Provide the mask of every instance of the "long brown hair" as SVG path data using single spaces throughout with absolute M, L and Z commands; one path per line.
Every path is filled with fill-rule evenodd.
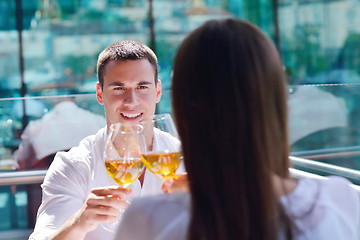
M 174 60 L 173 77 L 173 109 L 183 147 L 184 160 L 188 174 L 192 199 L 192 210 L 189 231 L 189 239 L 277 239 L 280 229 L 289 222 L 284 215 L 272 185 L 272 173 L 284 178 L 289 177 L 289 171 L 287 129 L 286 82 L 280 58 L 275 47 L 260 29 L 250 23 L 236 19 L 210 20 L 194 31 L 183 41 Z

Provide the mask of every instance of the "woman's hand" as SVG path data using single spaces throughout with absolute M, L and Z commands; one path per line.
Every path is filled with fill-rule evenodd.
M 165 193 L 175 193 L 188 192 L 189 190 L 189 188 L 187 174 L 185 173 L 186 174 L 182 174 L 176 175 L 172 178 L 164 181 L 163 185 L 162 186 L 162 191 Z

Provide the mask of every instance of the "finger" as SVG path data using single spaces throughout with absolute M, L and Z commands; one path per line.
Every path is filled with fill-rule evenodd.
M 118 215 L 117 217 L 105 215 L 100 215 L 99 218 L 100 221 L 104 223 L 112 223 L 117 221 L 118 219 Z
M 173 178 L 165 180 L 161 188 L 161 190 L 165 193 L 185 192 L 189 191 L 188 182 L 187 174 L 178 174 L 180 175 L 175 175 Z
M 127 188 L 117 187 L 109 187 L 105 188 L 96 188 L 91 190 L 91 194 L 92 193 L 98 196 L 107 196 L 111 195 L 112 196 L 116 196 L 123 197 L 123 196 L 131 194 L 131 189 Z
M 94 213 L 99 215 L 103 215 L 117 217 L 120 215 L 121 211 L 121 210 L 118 209 L 110 206 L 99 205 L 94 209 Z
M 172 185 L 171 183 L 169 187 L 169 184 L 166 180 L 162 185 L 161 190 L 165 193 L 170 193 L 171 185 Z
M 86 221 L 105 222 L 112 222 L 116 221 L 123 211 L 124 210 L 119 210 L 115 208 L 107 206 L 96 206 L 98 207 L 91 208 L 87 208 L 82 217 L 84 222 Z
M 126 200 L 122 200 L 119 204 L 119 207 L 124 210 L 132 203 Z
M 92 198 L 89 198 L 87 201 L 87 203 L 88 205 L 93 207 L 102 206 L 108 206 L 113 207 L 118 205 L 117 203 L 118 201 L 122 201 L 122 199 L 121 197 L 113 196 L 96 196 Z
M 96 218 L 96 222 L 113 222 L 117 220 L 124 212 L 130 203 L 127 201 L 121 201 L 119 205 L 116 207 L 105 206 L 101 205 L 87 209 L 87 213 L 84 217 L 89 220 L 89 218 L 85 216 L 93 216 L 92 219 L 95 220 Z
M 174 181 L 180 181 L 184 182 L 189 180 L 188 179 L 187 173 L 181 173 L 183 174 L 178 174 L 174 175 L 173 180 Z
M 91 208 L 97 208 L 98 206 L 109 207 L 120 209 L 125 209 L 129 206 L 130 202 L 125 200 L 120 197 L 108 196 L 99 196 L 95 198 L 89 198 L 87 201 L 87 205 Z

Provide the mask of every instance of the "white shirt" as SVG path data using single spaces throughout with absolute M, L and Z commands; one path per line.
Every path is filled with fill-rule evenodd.
M 66 150 L 78 145 L 81 140 L 87 136 L 94 134 L 101 128 L 105 126 L 106 122 L 104 117 L 93 113 L 79 107 L 73 101 L 64 101 L 54 105 L 56 106 L 39 120 L 31 121 L 25 129 L 21 137 L 22 141 L 18 149 L 15 153 L 13 157 L 18 163 L 21 169 L 28 168 L 35 164 L 35 162 L 51 154 L 53 154 L 59 151 Z
M 299 231 L 293 231 L 294 240 L 359 240 L 358 232 L 359 214 L 359 197 L 356 191 L 350 187 L 348 181 L 339 177 L 331 177 L 325 180 L 315 179 L 300 179 L 294 191 L 285 196 L 281 197 L 280 201 L 289 217 L 293 222 Z M 118 231 L 117 240 L 185 240 L 190 219 L 190 194 L 172 194 L 170 195 L 162 195 L 135 200 L 125 213 Z M 285 239 L 281 235 L 280 240 Z
M 103 160 L 103 156 L 106 138 L 106 128 L 102 128 L 96 135 L 90 136 L 81 141 L 78 147 L 74 147 L 68 152 L 58 152 L 53 162 L 49 169 L 42 185 L 43 191 L 43 200 L 38 212 L 38 216 L 34 231 L 29 239 L 40 240 L 45 239 L 57 229 L 73 214 L 81 208 L 91 189 L 95 187 L 103 187 L 112 185 L 116 185 L 106 172 Z M 161 188 L 163 181 L 147 170 L 146 169 L 142 188 L 138 180 L 131 185 L 132 193 L 128 198 L 131 202 L 135 197 L 152 195 L 162 193 Z M 179 141 L 175 138 L 169 138 L 168 134 L 154 130 L 154 148 L 155 152 L 161 146 L 166 146 L 174 151 L 179 151 Z M 87 234 L 85 240 L 92 240 L 113 239 L 114 234 L 109 232 L 100 225 L 97 229 Z

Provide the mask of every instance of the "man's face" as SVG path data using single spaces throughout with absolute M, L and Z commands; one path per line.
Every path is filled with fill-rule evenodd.
M 151 117 L 155 112 L 156 103 L 160 102 L 161 94 L 161 85 L 160 80 L 155 87 L 154 70 L 149 61 L 145 59 L 140 60 L 114 61 L 109 62 L 106 67 L 104 77 L 103 90 L 101 87 L 100 83 L 97 83 L 96 90 L 97 99 L 100 104 L 104 105 L 107 124 L 109 126 L 113 123 L 121 122 L 136 123 L 144 119 Z

